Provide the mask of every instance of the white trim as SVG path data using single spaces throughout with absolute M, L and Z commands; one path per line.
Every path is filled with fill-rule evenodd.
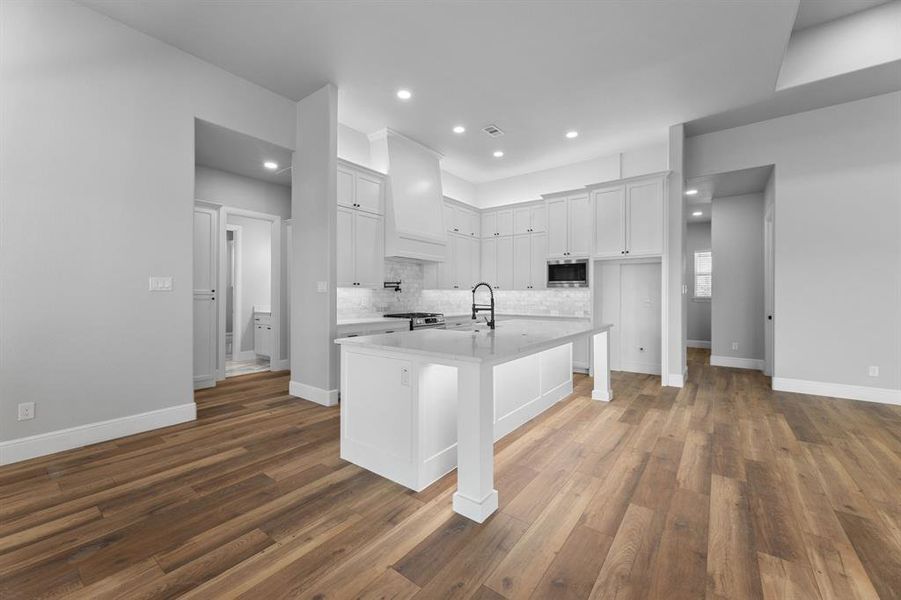
M 297 381 L 289 381 L 289 395 L 308 400 L 324 406 L 334 406 L 338 404 L 339 393 L 339 389 L 330 390 L 326 390 Z
M 457 513 L 478 523 L 482 523 L 492 514 L 498 509 L 499 496 L 497 490 L 492 490 L 486 497 L 480 500 L 475 500 L 463 495 L 458 491 L 453 494 L 452 500 L 453 510 Z
M 747 358 L 711 355 L 710 360 L 710 365 L 715 366 L 756 370 L 763 370 L 764 366 L 764 360 Z
M 901 405 L 901 390 L 815 381 L 797 379 L 774 377 L 771 382 L 774 390 L 829 397 L 849 399 L 897 405 Z
M 688 339 L 685 345 L 689 348 L 696 348 L 711 349 L 711 341 L 707 340 L 694 340 Z
M 667 377 L 667 382 L 664 384 L 668 387 L 675 387 L 680 388 L 684 387 L 684 379 L 685 379 L 683 374 L 677 374 L 669 373 Z
M 0 443 L 0 466 L 97 443 L 194 420 L 196 419 L 196 406 L 194 402 L 183 404 L 147 412 L 16 439 Z

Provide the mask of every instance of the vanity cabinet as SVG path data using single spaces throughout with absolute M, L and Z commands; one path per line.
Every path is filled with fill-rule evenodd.
M 547 218 L 546 223 L 548 256 L 554 258 L 561 258 L 573 256 L 587 256 L 591 255 L 594 238 L 594 217 L 591 204 L 591 199 L 589 193 L 580 193 L 572 195 L 551 197 L 547 199 Z
M 594 255 L 600 258 L 610 258 L 660 256 L 663 252 L 664 203 L 664 177 L 647 178 L 593 189 L 595 232 Z
M 274 338 L 271 321 L 271 313 L 254 313 L 254 353 L 258 356 L 270 358 L 273 354 Z

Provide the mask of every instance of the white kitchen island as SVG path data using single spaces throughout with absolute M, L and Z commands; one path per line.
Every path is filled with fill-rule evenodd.
M 593 385 L 592 398 L 603 402 L 612 399 L 609 371 L 609 325 L 531 320 L 501 321 L 493 331 L 482 323 L 469 330 L 430 329 L 390 334 L 337 339 L 341 347 L 341 457 L 418 492 L 457 466 L 458 487 L 452 502 L 455 511 L 480 523 L 498 508 L 498 496 L 493 487 L 494 466 L 493 443 L 572 392 L 572 342 L 588 336 L 591 342 Z

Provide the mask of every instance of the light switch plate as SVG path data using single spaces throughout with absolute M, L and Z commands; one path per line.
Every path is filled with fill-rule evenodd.
M 171 292 L 173 289 L 173 278 L 170 276 L 150 276 L 149 281 L 149 291 L 154 292 Z
M 327 281 L 317 281 L 317 292 L 320 293 L 327 293 L 328 289 Z
M 878 377 L 879 375 L 879 367 L 877 366 L 869 366 L 868 371 L 868 375 L 871 377 Z

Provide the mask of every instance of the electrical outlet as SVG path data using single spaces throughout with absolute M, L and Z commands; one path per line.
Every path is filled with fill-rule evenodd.
M 154 292 L 171 292 L 173 289 L 173 280 L 171 276 L 149 276 L 149 291 Z
M 18 421 L 30 420 L 34 418 L 35 412 L 35 402 L 26 402 L 18 404 Z
M 879 367 L 877 366 L 869 366 L 868 371 L 868 375 L 871 377 L 878 377 L 879 375 Z
M 317 293 L 327 293 L 328 291 L 328 286 L 327 281 L 317 281 Z
M 739 348 L 739 343 L 737 342 L 732 342 L 732 343 L 731 347 L 733 351 L 737 351 Z

